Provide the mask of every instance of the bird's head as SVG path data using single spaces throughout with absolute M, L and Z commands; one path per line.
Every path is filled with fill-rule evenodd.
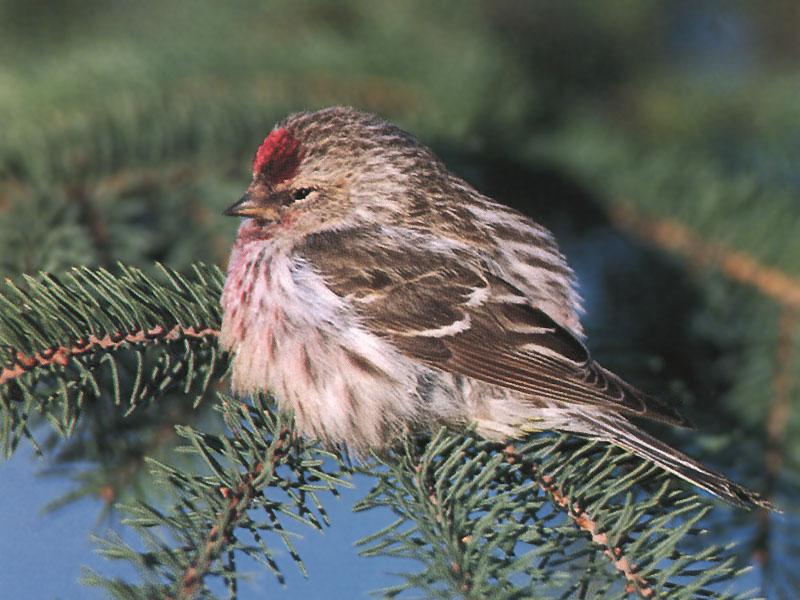
M 315 112 L 294 114 L 275 126 L 262 143 L 254 157 L 252 182 L 241 199 L 223 214 L 253 219 L 253 226 L 273 231 L 282 230 L 302 235 L 332 229 L 344 228 L 377 221 L 392 222 L 412 204 L 419 205 L 418 191 L 424 179 L 435 179 L 443 168 L 434 155 L 411 135 L 377 116 L 342 107 L 334 107 Z

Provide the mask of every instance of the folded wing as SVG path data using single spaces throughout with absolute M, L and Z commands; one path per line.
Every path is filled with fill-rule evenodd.
M 334 292 L 351 300 L 367 327 L 377 335 L 389 339 L 401 352 L 432 367 L 504 387 L 538 399 L 593 406 L 612 412 L 685 426 L 690 423 L 672 408 L 644 394 L 595 362 L 580 341 L 504 279 L 490 260 L 467 249 L 426 243 L 421 237 L 418 245 L 398 247 L 382 243 L 380 231 L 350 231 L 345 235 L 337 232 L 313 235 L 300 251 L 320 273 Z

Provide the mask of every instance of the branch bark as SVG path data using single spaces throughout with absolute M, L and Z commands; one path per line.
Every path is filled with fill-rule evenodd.
M 674 252 L 696 262 L 709 264 L 720 269 L 723 274 L 730 279 L 754 288 L 761 294 L 770 298 L 785 306 L 800 309 L 800 280 L 778 269 L 765 265 L 746 254 L 728 247 L 723 244 L 706 240 L 682 224 L 669 219 L 646 217 L 623 203 L 618 203 L 611 208 L 609 213 L 612 223 L 621 230 L 629 231 L 661 248 Z
M 185 570 L 179 580 L 176 594 L 166 596 L 171 600 L 192 600 L 202 591 L 204 578 L 209 574 L 214 563 L 226 551 L 227 545 L 235 538 L 235 529 L 251 507 L 260 490 L 266 483 L 256 487 L 255 482 L 266 469 L 272 474 L 286 453 L 290 437 L 288 428 L 282 428 L 272 446 L 272 453 L 268 460 L 255 463 L 250 470 L 245 473 L 236 489 L 224 487 L 218 490 L 226 501 L 224 509 L 218 514 L 214 524 L 209 531 L 196 557 Z
M 125 344 L 139 344 L 152 343 L 159 340 L 166 341 L 174 341 L 186 338 L 200 339 L 207 337 L 218 337 L 219 331 L 212 328 L 198 329 L 177 325 L 169 329 L 161 326 L 148 329 L 126 333 L 119 332 L 101 337 L 91 335 L 86 338 L 77 340 L 70 346 L 53 347 L 39 352 L 33 355 L 27 355 L 21 352 L 15 352 L 15 364 L 0 370 L 0 385 L 7 383 L 34 369 L 54 365 L 66 366 L 72 357 L 83 355 L 99 350 L 111 350 L 116 349 Z
M 626 592 L 631 593 L 637 593 L 641 598 L 650 599 L 655 597 L 655 590 L 650 583 L 636 572 L 636 565 L 629 560 L 622 547 L 613 545 L 606 534 L 600 531 L 596 521 L 574 501 L 564 494 L 560 490 L 549 476 L 539 473 L 536 464 L 529 464 L 523 472 L 535 482 L 550 497 L 553 504 L 559 509 L 566 513 L 576 526 L 590 535 L 591 541 L 602 549 L 604 555 L 610 560 L 613 567 L 627 579 Z M 509 445 L 504 450 L 506 460 L 513 464 L 525 463 L 524 459 L 517 453 L 513 446 Z

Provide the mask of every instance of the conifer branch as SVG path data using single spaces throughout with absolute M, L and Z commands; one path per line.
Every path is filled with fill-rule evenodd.
M 186 395 L 199 400 L 213 382 L 227 370 L 227 357 L 216 348 L 220 320 L 219 301 L 223 277 L 217 268 L 197 264 L 188 277 L 161 267 L 161 277 L 155 277 L 138 269 L 121 266 L 118 275 L 103 269 L 74 269 L 61 279 L 48 274 L 24 278 L 22 285 L 7 280 L 8 291 L 0 294 L 0 423 L 0 440 L 9 455 L 22 437 L 33 439 L 27 421 L 34 410 L 46 415 L 62 436 L 71 434 L 86 401 L 104 395 L 128 412 L 176 387 Z
M 632 487 L 648 475 L 647 464 L 631 470 L 621 468 L 628 455 L 597 444 L 569 442 L 570 437 L 534 437 L 511 459 L 489 442 L 441 431 L 421 449 L 411 445 L 385 465 L 390 470 L 362 507 L 384 504 L 415 525 L 414 533 L 385 531 L 377 536 L 378 546 L 364 552 L 372 555 L 393 547 L 392 554 L 418 558 L 422 546 L 430 568 L 410 578 L 405 586 L 433 590 L 446 581 L 454 594 L 478 598 L 491 591 L 509 599 L 521 592 L 514 573 L 530 576 L 529 589 L 548 583 L 584 590 L 588 577 L 611 589 L 614 580 L 592 565 L 577 582 L 560 565 L 572 562 L 568 551 L 587 533 L 599 556 L 610 558 L 612 567 L 641 598 L 651 598 L 657 590 L 673 590 L 681 578 L 693 579 L 698 588 L 731 572 L 724 559 L 700 576 L 692 573 L 692 559 L 677 551 L 677 544 L 688 532 L 670 523 L 680 517 L 693 524 L 704 514 L 702 504 L 689 494 L 668 497 L 672 512 L 659 507 L 667 487 L 643 499 Z M 12 423 L 3 430 L 13 436 L 26 431 L 26 418 L 34 402 L 45 402 L 34 386 L 60 380 L 82 390 L 101 395 L 100 369 L 125 349 L 152 348 L 167 362 L 146 377 L 140 358 L 133 392 L 122 394 L 123 382 L 112 365 L 114 397 L 134 408 L 142 398 L 156 398 L 172 385 L 188 386 L 199 378 L 201 391 L 206 389 L 211 376 L 227 363 L 215 353 L 219 324 L 220 272 L 197 266 L 191 278 L 164 269 L 165 280 L 157 280 L 138 270 L 122 267 L 118 276 L 101 269 L 74 271 L 67 283 L 48 276 L 26 279 L 26 289 L 11 284 L 13 299 L 0 296 L 0 334 L 13 364 L 5 366 L 2 393 Z M 146 565 L 161 556 L 155 567 L 172 583 L 158 588 L 170 598 L 189 599 L 205 592 L 205 579 L 217 576 L 234 585 L 230 555 L 242 550 L 277 572 L 266 545 L 244 546 L 234 532 L 241 528 L 259 534 L 247 511 L 262 506 L 270 516 L 271 528 L 289 543 L 275 517 L 273 504 L 258 491 L 277 477 L 276 467 L 286 456 L 287 430 L 268 413 L 273 407 L 261 401 L 254 407 L 225 401 L 222 406 L 231 436 L 228 440 L 178 427 L 215 474 L 212 480 L 187 476 L 161 465 L 164 477 L 174 486 L 187 515 L 206 505 L 192 520 L 205 525 L 184 531 L 183 517 L 167 517 L 146 506 L 133 510 L 144 530 L 160 523 L 186 540 L 180 559 L 160 541 L 146 557 L 132 550 L 116 548 L 112 553 Z M 306 508 L 307 474 L 322 472 L 290 458 L 295 481 L 279 480 L 297 489 L 294 516 L 317 528 L 320 521 Z M 17 384 L 27 402 L 15 412 L 6 393 Z M 81 397 L 58 391 L 71 410 L 69 419 L 75 420 Z M 659 552 L 649 557 L 645 539 L 658 540 Z M 566 533 L 557 516 L 571 524 L 572 533 Z M 96 581 L 115 589 L 119 582 Z M 221 458 L 238 468 L 231 473 Z M 204 346 L 211 354 L 196 354 Z M 530 494 L 537 486 L 544 494 Z M 290 555 L 300 561 L 290 544 Z
M 471 583 L 472 575 L 469 564 L 463 551 L 466 545 L 471 539 L 468 535 L 460 537 L 452 519 L 452 511 L 438 499 L 431 473 L 425 467 L 422 460 L 417 460 L 413 466 L 417 485 L 421 493 L 419 497 L 424 503 L 425 511 L 431 518 L 436 527 L 440 532 L 443 539 L 449 542 L 442 545 L 441 549 L 445 552 L 449 566 L 449 576 L 454 580 L 454 588 L 466 598 L 471 598 L 473 587 Z
M 273 534 L 283 542 L 290 556 L 304 573 L 302 562 L 290 539 L 294 534 L 282 525 L 282 516 L 318 531 L 328 522 L 318 497 L 322 493 L 336 494 L 336 487 L 350 485 L 344 478 L 349 472 L 337 457 L 294 436 L 290 421 L 279 413 L 268 398 L 236 399 L 221 395 L 215 409 L 222 414 L 226 431 L 215 435 L 180 426 L 175 431 L 191 443 L 182 450 L 207 466 L 207 474 L 190 473 L 150 459 L 154 476 L 174 501 L 166 512 L 142 502 L 120 508 L 130 516 L 124 522 L 140 534 L 147 547 L 145 551 L 131 547 L 115 537 L 104 541 L 104 554 L 110 558 L 129 561 L 140 566 L 145 583 L 137 584 L 90 574 L 86 578 L 89 583 L 102 586 L 121 598 L 168 598 L 173 600 L 209 597 L 208 580 L 221 580 L 226 583 L 232 599 L 236 597 L 236 554 L 242 554 L 262 564 L 283 583 L 283 575 L 263 534 Z M 267 519 L 255 520 L 256 511 L 265 512 Z M 154 531 L 160 532 L 165 537 L 155 537 Z
M 234 538 L 236 530 L 259 491 L 263 487 L 264 473 L 271 479 L 277 466 L 286 454 L 284 448 L 290 441 L 290 430 L 284 426 L 279 432 L 271 448 L 272 453 L 266 461 L 258 461 L 242 478 L 235 490 L 223 486 L 219 488 L 219 492 L 227 502 L 224 508 L 218 515 L 207 536 L 207 540 L 199 554 L 179 578 L 179 588 L 177 594 L 169 597 L 177 600 L 190 600 L 196 597 L 201 588 L 202 580 L 209 574 L 212 563 L 219 558 L 222 553 L 226 552 Z M 256 480 L 262 480 L 262 485 L 256 487 Z
M 785 460 L 785 436 L 790 421 L 794 355 L 798 313 L 800 309 L 800 280 L 778 269 L 765 265 L 744 252 L 730 248 L 721 243 L 705 240 L 688 226 L 670 219 L 648 217 L 627 204 L 619 202 L 612 204 L 609 213 L 616 226 L 664 249 L 682 256 L 693 263 L 706 264 L 718 269 L 728 279 L 750 287 L 763 296 L 777 303 L 781 310 L 774 359 L 773 392 L 765 420 L 764 480 L 764 496 L 771 500 L 777 491 L 780 472 Z M 771 547 L 773 540 L 773 516 L 768 510 L 761 510 L 756 517 L 757 525 L 753 543 L 753 554 L 767 574 L 771 559 Z M 766 589 L 768 584 L 766 578 L 762 587 Z
M 725 557 L 721 548 L 709 546 L 698 556 L 680 549 L 683 539 L 701 534 L 693 527 L 710 509 L 695 494 L 670 487 L 668 475 L 608 445 L 541 433 L 516 447 L 502 447 L 472 437 L 439 433 L 422 450 L 408 444 L 389 461 L 381 460 L 388 470 L 356 510 L 382 506 L 391 508 L 399 518 L 387 528 L 360 541 L 365 556 L 381 555 L 410 558 L 423 562 L 423 571 L 404 575 L 405 583 L 383 590 L 388 597 L 415 588 L 431 597 L 498 598 L 541 597 L 549 592 L 564 598 L 592 591 L 593 597 L 621 597 L 632 592 L 643 598 L 731 597 L 713 590 L 713 584 L 736 573 L 730 557 Z M 589 561 L 580 572 L 571 571 L 578 555 Z M 638 487 L 649 482 L 645 492 Z
M 631 231 L 639 237 L 657 245 L 662 248 L 681 255 L 694 262 L 709 264 L 717 268 L 729 279 L 752 287 L 762 294 L 787 307 L 800 309 L 800 279 L 793 277 L 778 269 L 763 264 L 742 251 L 735 250 L 720 243 L 705 240 L 685 225 L 670 219 L 648 217 L 638 212 L 627 203 L 618 202 L 611 206 L 609 213 L 614 224 L 622 230 Z
M 74 341 L 71 345 L 52 347 L 29 356 L 12 348 L 8 348 L 8 352 L 14 356 L 16 364 L 0 370 L 0 386 L 37 368 L 55 366 L 67 366 L 71 358 L 95 352 L 116 350 L 125 345 L 149 345 L 161 341 L 168 342 L 179 341 L 184 339 L 197 340 L 217 337 L 219 333 L 218 329 L 206 328 L 199 330 L 193 327 L 182 327 L 176 325 L 170 329 L 160 326 L 153 327 L 145 331 L 117 332 L 100 337 L 93 335 Z
M 540 474 L 535 464 L 529 464 L 529 475 L 548 496 L 556 507 L 565 512 L 578 528 L 590 535 L 593 543 L 602 548 L 603 554 L 609 559 L 616 570 L 623 574 L 628 583 L 627 591 L 631 593 L 635 592 L 641 597 L 647 599 L 652 598 L 655 593 L 650 583 L 636 573 L 634 566 L 624 553 L 623 548 L 619 545 L 611 544 L 608 535 L 601 531 L 597 521 L 593 519 L 588 512 L 582 509 L 579 502 L 572 500 L 559 489 L 551 476 Z M 507 461 L 513 464 L 523 461 L 511 444 L 503 450 Z

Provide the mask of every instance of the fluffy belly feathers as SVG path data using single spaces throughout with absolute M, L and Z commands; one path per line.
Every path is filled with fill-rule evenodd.
M 360 325 L 358 317 L 345 304 L 303 260 L 280 251 L 271 240 L 247 243 L 233 252 L 222 300 L 224 315 L 221 337 L 222 346 L 233 353 L 232 387 L 235 393 L 244 394 L 268 391 L 274 394 L 281 407 L 293 411 L 299 431 L 329 443 L 344 443 L 356 451 L 382 446 L 406 423 L 418 420 L 422 408 L 418 392 L 419 370 L 385 341 L 369 333 Z

